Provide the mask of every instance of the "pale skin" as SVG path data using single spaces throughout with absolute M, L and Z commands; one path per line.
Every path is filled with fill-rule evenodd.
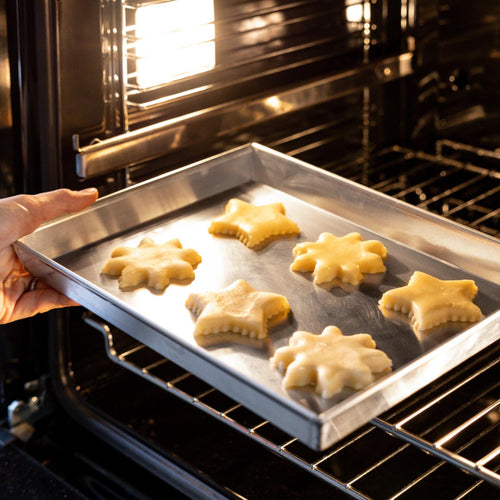
M 40 280 L 33 291 L 27 290 L 34 276 L 25 270 L 14 249 L 13 243 L 23 236 L 28 235 L 39 227 L 42 223 L 63 215 L 78 211 L 91 205 L 98 198 L 98 191 L 94 187 L 79 191 L 74 191 L 67 189 L 60 189 L 34 195 L 19 195 L 0 199 L 0 325 L 26 318 L 55 309 L 70 306 L 79 305 Z

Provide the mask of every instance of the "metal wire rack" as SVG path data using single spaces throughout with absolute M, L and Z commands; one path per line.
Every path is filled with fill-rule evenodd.
M 443 469 L 456 467 L 460 481 L 456 484 L 462 494 L 493 486 L 500 487 L 500 449 L 498 436 L 500 429 L 500 343 L 481 357 L 479 361 L 440 379 L 433 385 L 379 418 L 374 419 L 361 429 L 323 452 L 313 451 L 273 425 L 141 343 L 124 349 L 117 348 L 126 334 L 104 323 L 92 315 L 88 315 L 85 321 L 104 334 L 107 353 L 112 361 L 246 435 L 289 461 L 355 498 L 397 498 L 405 494 L 418 495 L 419 490 L 425 487 L 426 481 L 438 478 Z M 375 479 L 395 462 L 408 463 L 407 476 L 392 480 L 390 493 L 373 490 L 374 486 L 388 488 Z M 367 442 L 377 443 L 368 457 L 358 451 L 365 448 Z
M 396 198 L 445 217 L 495 237 L 500 236 L 500 159 L 498 153 L 485 151 L 450 141 L 444 141 L 437 145 L 439 154 L 431 154 L 395 146 L 386 149 L 366 159 L 357 159 L 351 162 L 344 162 L 340 165 L 314 164 Z M 279 149 L 287 154 L 309 161 L 310 150 L 290 150 L 284 143 Z M 335 158 L 335 155 L 322 154 L 327 158 Z M 443 156 L 443 146 L 446 150 L 447 156 Z

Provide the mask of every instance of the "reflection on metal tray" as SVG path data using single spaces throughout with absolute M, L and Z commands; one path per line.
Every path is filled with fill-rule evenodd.
M 243 404 L 313 448 L 324 449 L 500 337 L 499 287 L 494 281 L 500 249 L 497 241 L 258 145 L 249 145 L 149 181 L 99 200 L 92 208 L 48 224 L 18 243 L 17 249 L 25 267 L 98 315 Z M 329 400 L 323 400 L 308 389 L 286 392 L 281 387 L 282 376 L 268 362 L 275 348 L 285 344 L 296 329 L 320 333 L 325 326 L 334 324 L 346 334 L 368 332 L 393 361 L 394 371 L 358 394 L 346 391 Z M 288 298 L 293 313 L 290 320 L 272 331 L 269 340 L 259 343 L 199 345 L 193 337 L 193 319 L 183 304 L 189 292 L 219 289 L 239 278 L 246 279 L 255 289 L 283 294 Z M 476 301 L 487 318 L 460 332 L 454 324 L 423 334 L 415 333 L 404 319 L 385 318 L 376 305 L 382 292 L 405 283 L 417 268 L 444 279 L 474 278 L 480 290 Z M 314 241 L 324 230 L 339 235 L 358 230 L 364 239 L 377 238 L 388 248 L 385 277 L 350 289 L 316 287 L 307 275 L 289 272 L 293 246 L 299 241 Z M 171 284 L 161 295 L 144 288 L 127 293 L 120 290 L 116 281 L 99 273 L 112 248 L 119 244 L 136 245 L 146 234 L 159 242 L 178 237 L 184 246 L 196 249 L 204 259 L 195 271 L 196 279 L 190 284 Z M 229 197 L 237 197 L 256 204 L 283 201 L 288 215 L 300 225 L 301 236 L 279 240 L 258 251 L 250 250 L 235 239 L 212 237 L 207 230 L 209 222 L 222 211 Z

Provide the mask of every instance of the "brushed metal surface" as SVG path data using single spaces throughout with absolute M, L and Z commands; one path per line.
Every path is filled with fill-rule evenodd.
M 249 145 L 103 198 L 84 212 L 49 223 L 17 243 L 17 251 L 27 268 L 98 315 L 258 413 L 314 449 L 324 449 L 411 394 L 500 337 L 500 288 L 492 272 L 500 258 L 499 242 L 422 211 L 258 145 Z M 271 367 L 268 361 L 276 348 L 285 344 L 296 329 L 319 333 L 328 325 L 336 325 L 346 334 L 368 332 L 393 361 L 394 371 L 358 394 L 348 390 L 326 401 L 307 389 L 285 392 L 281 386 L 282 375 Z M 272 330 L 269 339 L 261 343 L 236 336 L 232 341 L 214 336 L 201 344 L 192 336 L 194 319 L 183 304 L 189 292 L 221 289 L 241 277 L 257 289 L 286 295 L 293 311 L 288 321 Z M 405 284 L 414 270 L 421 270 L 443 279 L 474 278 L 480 290 L 476 301 L 487 317 L 476 325 L 450 324 L 425 333 L 414 332 L 405 317 L 385 316 L 376 305 L 383 291 Z M 289 271 L 294 245 L 300 241 L 315 241 L 324 230 L 339 235 L 358 230 L 364 239 L 377 238 L 388 248 L 387 274 L 371 276 L 359 287 L 346 286 L 328 289 L 313 284 L 310 275 Z M 172 284 L 161 294 L 142 288 L 127 293 L 119 290 L 117 280 L 100 274 L 100 269 L 113 247 L 123 244 L 135 246 L 146 235 L 159 242 L 178 237 L 184 246 L 196 249 L 203 259 L 192 283 Z M 230 196 L 258 204 L 282 201 L 289 217 L 299 223 L 301 235 L 274 241 L 259 252 L 249 249 L 235 239 L 210 236 L 207 230 L 211 220 L 222 211 Z M 464 252 L 473 251 L 470 262 Z M 456 266 L 465 262 L 470 268 Z M 455 248 L 454 237 L 461 242 Z

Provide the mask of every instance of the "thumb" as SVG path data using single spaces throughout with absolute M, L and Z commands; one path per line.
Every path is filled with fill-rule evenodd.
M 89 188 L 79 191 L 75 191 L 67 189 L 60 189 L 33 195 L 18 195 L 0 200 L 0 233 L 3 237 L 5 246 L 10 245 L 21 237 L 31 233 L 42 223 L 57 217 L 83 209 L 92 204 L 98 198 L 98 192 L 96 188 Z

